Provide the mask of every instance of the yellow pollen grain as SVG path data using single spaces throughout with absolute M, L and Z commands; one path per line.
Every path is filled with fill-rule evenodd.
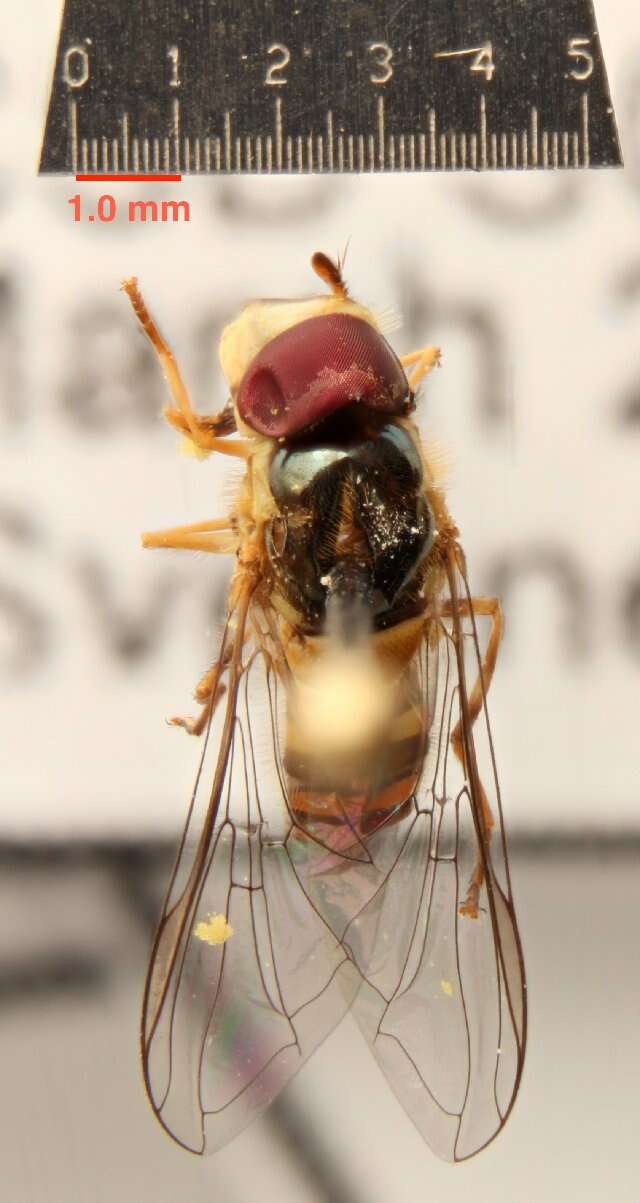
M 442 990 L 445 995 L 449 997 L 453 997 L 453 986 L 451 982 L 446 979 L 441 979 L 440 984 Z
M 194 930 L 194 934 L 196 938 L 211 945 L 219 945 L 225 943 L 234 933 L 234 929 L 227 921 L 226 917 L 222 914 L 210 914 L 206 921 L 200 921 L 196 926 Z
M 185 435 L 179 444 L 178 449 L 180 453 L 201 460 L 208 458 L 211 453 L 209 450 L 198 447 L 190 436 Z

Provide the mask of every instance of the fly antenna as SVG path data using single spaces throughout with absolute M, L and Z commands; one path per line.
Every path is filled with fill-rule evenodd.
M 342 275 L 342 265 L 340 261 L 335 262 L 322 252 L 317 252 L 312 256 L 311 265 L 313 270 L 330 288 L 335 295 L 344 298 L 348 297 L 348 290 Z

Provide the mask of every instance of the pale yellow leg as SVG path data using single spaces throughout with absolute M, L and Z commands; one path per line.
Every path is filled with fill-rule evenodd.
M 481 671 L 473 686 L 468 699 L 470 720 L 473 725 L 481 711 L 494 674 L 499 649 L 503 634 L 503 616 L 499 599 L 489 597 L 471 598 L 471 608 L 475 616 L 489 617 L 491 621 L 489 638 L 481 666 Z M 484 861 L 479 851 L 464 901 L 459 908 L 461 914 L 476 918 L 478 914 L 479 895 L 484 879 Z M 479 781 L 480 788 L 481 824 L 487 847 L 490 843 L 492 830 L 495 822 L 484 788 Z M 462 721 L 458 720 L 449 740 L 455 754 L 463 767 L 465 763 Z M 469 601 L 462 600 L 457 604 L 460 615 L 469 615 Z M 444 607 L 443 616 L 447 616 L 450 607 Z
M 229 409 L 216 416 L 200 417 L 193 411 L 188 394 L 174 356 L 158 329 L 148 310 L 139 290 L 136 276 L 122 282 L 122 287 L 129 298 L 137 318 L 155 350 L 177 409 L 166 409 L 165 414 L 170 424 L 187 434 L 197 448 L 203 451 L 219 451 L 224 454 L 245 458 L 250 448 L 250 440 L 236 440 L 229 442 L 217 435 L 230 433 L 235 427 L 235 422 L 229 427 Z
M 231 527 L 230 520 L 226 518 L 190 524 L 183 526 L 144 533 L 141 538 L 143 547 L 150 548 L 181 549 L 195 551 L 202 551 L 221 554 L 232 554 L 236 552 L 239 544 L 238 536 Z
M 416 390 L 421 381 L 440 361 L 441 353 L 440 349 L 434 346 L 428 346 L 400 357 L 401 364 L 405 368 L 415 365 L 412 372 L 407 374 L 408 383 L 412 393 Z

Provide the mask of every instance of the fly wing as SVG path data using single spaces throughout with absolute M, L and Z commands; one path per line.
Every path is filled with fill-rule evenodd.
M 500 1131 L 512 1107 L 522 1071 L 526 1029 L 526 999 L 523 963 L 513 904 L 502 818 L 502 809 L 487 711 L 479 638 L 460 548 L 454 549 L 448 562 L 440 611 L 428 625 L 421 653 L 424 687 L 433 708 L 426 759 L 412 817 L 408 820 L 378 889 L 343 932 L 343 943 L 362 972 L 363 982 L 353 1011 L 393 1090 L 428 1144 L 444 1160 L 461 1161 L 483 1148 Z M 368 844 L 373 862 L 388 858 L 389 831 L 381 830 Z M 487 802 L 491 809 L 493 828 L 489 830 Z
M 292 823 L 287 809 L 278 765 L 278 683 L 261 651 L 245 637 L 250 599 L 244 598 L 229 617 L 220 656 L 225 662 L 226 701 L 210 726 L 182 841 L 152 952 L 143 1005 L 142 1052 L 147 1091 L 156 1116 L 177 1142 L 197 1153 L 214 1151 L 233 1137 L 269 1103 L 345 1013 L 361 981 L 345 949 L 304 893 L 293 865 Z

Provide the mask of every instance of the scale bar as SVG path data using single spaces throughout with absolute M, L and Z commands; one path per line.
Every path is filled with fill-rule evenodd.
M 75 175 L 76 182 L 88 182 L 92 181 L 107 182 L 182 182 L 182 175 L 173 173 L 153 173 L 149 174 L 139 173 L 84 173 Z

